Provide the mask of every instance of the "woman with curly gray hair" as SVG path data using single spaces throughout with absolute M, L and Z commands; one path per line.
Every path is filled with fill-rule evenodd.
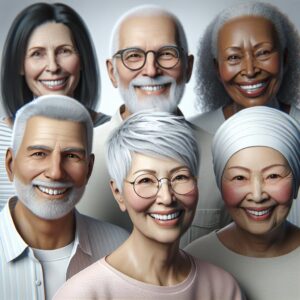
M 285 112 L 297 120 L 300 120 L 299 98 L 300 66 L 300 38 L 296 29 L 285 14 L 281 12 L 273 5 L 261 2 L 244 2 L 225 9 L 217 15 L 207 28 L 202 38 L 198 52 L 198 63 L 196 75 L 197 81 L 198 106 L 206 113 L 195 115 L 190 121 L 196 125 L 214 134 L 224 121 L 242 109 L 255 106 L 269 106 Z M 291 212 L 289 219 L 295 224 L 300 225 L 299 214 L 295 208 Z

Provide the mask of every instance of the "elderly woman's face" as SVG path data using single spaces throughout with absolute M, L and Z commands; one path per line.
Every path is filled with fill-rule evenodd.
M 79 81 L 80 77 L 80 59 L 75 47 L 72 37 L 70 29 L 66 26 L 60 23 L 49 22 L 41 25 L 34 30 L 29 39 L 25 55 L 24 65 L 22 72 L 24 74 L 27 85 L 32 92 L 34 96 L 40 96 L 48 94 L 60 94 L 70 96 L 72 97 Z
M 293 187 L 293 178 L 291 170 L 288 163 L 282 154 L 272 148 L 266 147 L 251 147 L 239 151 L 232 156 L 226 164 L 222 178 L 222 195 L 230 214 L 237 226 L 248 232 L 255 234 L 267 234 L 273 229 L 279 226 L 286 218 L 292 203 Z
M 135 230 L 147 238 L 163 243 L 177 242 L 190 225 L 193 219 L 197 203 L 198 196 L 198 192 L 196 180 L 192 176 L 188 167 L 178 161 L 166 158 L 158 158 L 136 153 L 132 153 L 132 165 L 125 181 L 121 196 L 123 203 L 120 205 L 122 210 L 127 210 L 134 226 Z M 160 184 L 157 183 L 155 178 L 160 179 Z M 174 192 L 174 190 L 182 194 L 180 195 Z M 135 181 L 135 185 L 129 183 Z M 159 188 L 157 193 L 157 186 Z
M 245 108 L 260 105 L 267 105 L 276 95 L 282 82 L 283 70 L 283 55 L 280 50 L 278 36 L 272 23 L 265 18 L 248 16 L 235 19 L 225 24 L 220 30 L 218 37 L 218 52 L 217 61 L 219 77 L 230 98 L 240 106 Z

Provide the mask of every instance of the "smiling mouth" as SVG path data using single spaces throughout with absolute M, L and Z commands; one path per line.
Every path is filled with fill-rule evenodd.
M 275 207 L 268 207 L 270 208 L 261 209 L 257 209 L 245 208 L 246 213 L 251 217 L 253 217 L 257 219 L 264 219 L 268 218 L 271 214 L 274 208 Z
M 253 84 L 238 84 L 238 89 L 244 94 L 248 97 L 257 97 L 262 95 L 265 91 L 267 87 L 269 82 L 266 80 L 267 81 L 263 81 Z
M 150 213 L 150 215 L 153 219 L 161 221 L 168 221 L 173 220 L 179 218 L 180 214 L 181 216 L 182 211 L 176 211 L 176 212 L 168 214 L 164 214 Z
M 140 89 L 141 89 L 141 90 L 146 92 L 151 93 L 159 92 L 169 87 L 170 85 L 170 83 L 166 84 L 158 85 L 137 85 L 133 87 Z
M 68 188 L 51 188 L 38 185 L 36 187 L 43 193 L 48 195 L 51 196 L 63 195 L 64 194 L 70 189 Z
M 50 89 L 55 89 L 62 88 L 66 83 L 68 78 L 63 78 L 65 79 L 53 80 L 40 80 L 41 83 L 45 86 Z

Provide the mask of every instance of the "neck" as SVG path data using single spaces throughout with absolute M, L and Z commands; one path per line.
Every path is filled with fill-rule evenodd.
M 120 271 L 128 276 L 137 280 L 151 284 L 163 286 L 175 285 L 183 281 L 189 274 L 191 267 L 188 259 L 179 252 L 179 241 L 169 244 L 161 243 L 145 236 L 135 228 L 126 242 L 111 255 L 107 258 L 107 262 Z M 124 262 L 124 257 L 126 257 L 126 262 Z
M 266 234 L 261 235 L 255 234 L 250 233 L 232 223 L 223 229 L 218 232 L 218 236 L 221 241 L 226 247 L 235 252 L 245 256 L 260 257 L 273 257 L 283 255 L 288 253 L 298 247 L 299 247 L 300 242 L 296 240 L 299 238 L 299 229 L 286 222 L 285 222 L 270 232 Z
M 17 230 L 23 239 L 30 247 L 39 249 L 48 250 L 57 249 L 65 246 L 72 242 L 74 238 L 75 230 L 75 222 L 74 211 L 59 219 L 55 220 L 48 220 L 42 219 L 35 215 L 25 206 L 18 200 L 17 203 L 12 213 L 12 217 L 15 224 Z

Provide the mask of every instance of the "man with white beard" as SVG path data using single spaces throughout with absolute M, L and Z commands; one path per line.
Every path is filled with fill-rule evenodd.
M 84 200 L 78 206 L 79 210 L 88 215 L 120 225 L 131 230 L 131 223 L 127 214 L 121 213 L 113 197 L 109 184 L 110 179 L 107 169 L 104 154 L 105 143 L 111 132 L 133 113 L 147 109 L 170 112 L 176 114 L 181 115 L 178 105 L 184 92 L 185 86 L 191 76 L 194 57 L 188 53 L 187 40 L 182 25 L 175 15 L 157 6 L 146 5 L 132 9 L 122 16 L 114 27 L 111 40 L 111 58 L 107 60 L 107 68 L 110 79 L 114 87 L 119 89 L 124 103 L 109 122 L 96 128 L 94 132 L 95 136 L 93 147 L 95 155 L 95 167 L 84 196 Z M 199 181 L 200 195 L 200 202 L 192 227 L 185 236 L 183 245 L 200 236 L 220 227 L 221 216 L 219 209 L 215 210 L 208 204 L 201 207 L 202 191 L 206 186 L 209 193 L 210 186 L 215 184 L 214 178 L 205 178 L 205 171 L 206 161 L 211 157 L 211 153 L 204 153 L 205 158 L 201 164 Z M 196 129 L 201 151 L 201 143 L 211 139 L 210 134 L 200 129 Z
M 66 96 L 48 95 L 36 99 L 23 107 L 18 111 L 13 128 L 12 147 L 7 150 L 6 161 L 6 168 L 10 180 L 14 182 L 16 192 L 16 196 L 10 199 L 0 214 L 0 299 L 51 299 L 58 288 L 69 278 L 102 257 L 110 253 L 116 248 L 128 237 L 128 233 L 123 229 L 117 226 L 96 220 L 78 213 L 75 208 L 83 193 L 93 168 L 94 156 L 91 152 L 93 135 L 93 125 L 89 113 L 79 102 Z

